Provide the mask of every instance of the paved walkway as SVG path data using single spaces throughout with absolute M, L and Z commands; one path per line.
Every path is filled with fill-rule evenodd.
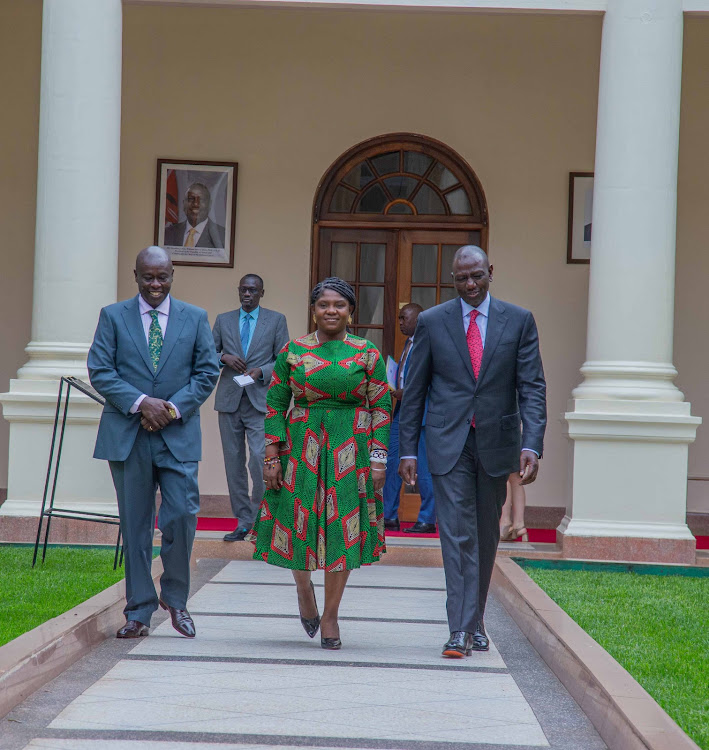
M 289 572 L 259 563 L 204 560 L 198 566 L 195 592 L 188 603 L 199 633 L 194 641 L 179 637 L 164 618 L 148 638 L 136 643 L 111 639 L 0 721 L 0 747 L 65 750 L 213 750 L 217 746 L 231 750 L 315 748 L 375 748 L 403 750 L 519 750 L 546 746 L 559 750 L 601 750 L 605 746 L 582 713 L 496 601 L 490 603 L 486 626 L 494 642 L 490 651 L 457 661 L 440 658 L 440 649 L 447 636 L 443 574 L 441 569 L 375 565 L 352 574 L 341 608 L 342 651 L 328 653 L 307 638 L 298 621 L 295 592 Z M 313 576 L 322 607 L 322 573 Z

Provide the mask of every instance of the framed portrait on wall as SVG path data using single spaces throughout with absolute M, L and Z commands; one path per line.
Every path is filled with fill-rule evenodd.
M 590 264 L 591 250 L 592 216 L 593 200 L 594 172 L 570 172 L 569 179 L 568 234 L 567 243 L 567 263 L 574 264 Z
M 155 233 L 154 242 L 169 252 L 175 265 L 233 268 L 234 264 L 237 164 L 232 162 L 198 162 L 186 160 L 157 159 Z

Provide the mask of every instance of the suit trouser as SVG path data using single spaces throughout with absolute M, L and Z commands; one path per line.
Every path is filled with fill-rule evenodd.
M 386 478 L 383 490 L 384 514 L 385 519 L 394 519 L 398 517 L 402 479 L 398 474 L 399 454 L 399 411 L 398 406 L 392 419 L 388 449 Z M 425 441 L 425 428 L 422 428 L 418 447 L 417 470 L 421 502 L 420 508 L 417 520 L 421 523 L 432 524 L 436 522 L 436 514 L 433 485 L 428 465 Z
M 475 430 L 471 429 L 460 457 L 451 471 L 443 475 L 433 475 L 440 538 L 447 587 L 447 613 L 450 631 L 474 632 L 476 625 L 482 622 L 499 539 L 499 521 L 506 494 L 507 475 L 493 478 L 485 472 L 478 458 L 475 439 Z
M 160 487 L 162 500 L 158 516 L 158 527 L 162 534 L 160 554 L 164 570 L 160 580 L 161 597 L 167 605 L 180 609 L 186 608 L 190 582 L 190 559 L 199 509 L 198 462 L 180 462 L 173 455 L 159 432 L 152 433 L 140 428 L 129 457 L 123 462 L 109 462 L 117 497 L 124 549 L 127 603 L 124 611 L 127 620 L 136 620 L 149 626 L 152 613 L 158 608 L 158 600 L 151 574 L 153 541 L 155 522 L 155 499 L 157 487 Z
M 236 412 L 219 412 L 219 425 L 222 443 L 226 473 L 232 511 L 240 526 L 252 528 L 257 511 L 263 498 L 263 462 L 265 451 L 264 413 L 256 409 L 244 393 Z M 249 498 L 245 438 L 248 442 L 249 453 L 248 468 L 252 483 L 252 494 Z

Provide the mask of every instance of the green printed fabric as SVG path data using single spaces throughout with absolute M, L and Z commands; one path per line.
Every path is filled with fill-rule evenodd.
M 277 357 L 267 399 L 268 411 L 265 422 L 266 445 L 279 443 L 284 485 L 279 491 L 266 491 L 250 538 L 255 544 L 254 558 L 289 569 L 338 571 L 376 562 L 385 551 L 382 493 L 374 491 L 370 469 L 370 451 L 387 449 L 391 417 L 391 401 L 383 358 L 372 342 L 348 333 L 345 339 L 320 343 L 314 333 L 290 342 Z M 292 396 L 294 407 L 288 412 Z

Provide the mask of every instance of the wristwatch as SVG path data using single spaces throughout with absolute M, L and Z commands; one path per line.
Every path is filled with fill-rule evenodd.
M 169 406 L 168 410 L 171 418 L 173 420 L 177 418 L 177 414 L 176 410 L 173 406 Z

